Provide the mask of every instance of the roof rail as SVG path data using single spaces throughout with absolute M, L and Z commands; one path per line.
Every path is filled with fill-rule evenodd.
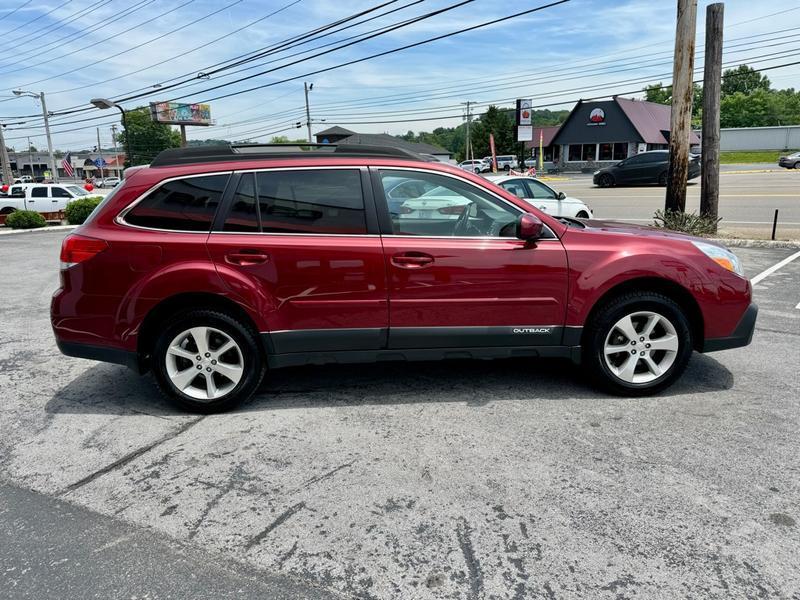
M 151 167 L 173 166 L 208 162 L 237 161 L 252 159 L 315 158 L 336 156 L 341 157 L 370 157 L 401 158 L 418 161 L 430 160 L 421 155 L 405 149 L 395 147 L 352 144 L 289 143 L 287 144 L 237 144 L 200 146 L 184 148 L 167 149 L 159 153 L 151 163 Z

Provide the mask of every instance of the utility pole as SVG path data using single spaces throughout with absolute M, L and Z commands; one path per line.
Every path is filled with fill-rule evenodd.
M 49 160 L 51 171 L 51 177 L 55 183 L 59 183 L 59 176 L 54 156 L 49 124 L 49 115 L 46 107 L 45 96 L 44 92 L 41 91 L 39 95 L 42 107 L 46 136 L 48 147 Z
M 10 162 L 5 142 L 3 128 L 6 127 L 0 123 L 0 159 L 2 159 L 2 166 L 3 184 L 10 185 L 13 183 L 13 176 L 10 165 Z
M 691 122 L 693 87 L 692 77 L 694 61 L 697 0 L 678 0 L 673 72 L 671 118 L 669 146 L 669 166 L 665 206 L 666 211 L 685 211 L 687 178 L 688 177 L 689 141 L 691 130 Z
M 471 126 L 471 111 L 470 109 L 471 101 L 466 101 L 468 102 L 463 103 L 466 107 L 466 120 L 465 143 L 465 160 L 472 160 L 472 151 L 470 130 Z
M 308 83 L 304 82 L 305 103 L 306 113 L 307 136 L 307 140 L 309 143 L 313 143 L 312 134 L 311 121 L 309 99 L 309 93 L 313 88 L 313 82 L 309 87 Z
M 122 176 L 119 168 L 119 153 L 118 148 L 116 130 L 117 132 L 117 126 L 114 124 L 111 125 L 112 139 L 115 156 L 115 165 L 117 173 L 117 176 Z
M 103 167 L 103 161 L 104 163 L 103 157 L 100 138 L 100 134 L 99 127 L 96 128 L 97 140 L 97 148 L 99 155 L 100 171 L 100 175 L 101 183 L 104 178 Z
M 720 118 L 721 76 L 722 66 L 724 3 L 717 3 L 707 5 L 704 70 L 702 128 L 702 159 L 700 213 L 716 220 L 718 216 L 719 194 Z
M 35 177 L 34 172 L 33 159 L 32 155 L 30 137 L 27 137 L 28 148 L 29 162 L 31 174 L 32 177 Z

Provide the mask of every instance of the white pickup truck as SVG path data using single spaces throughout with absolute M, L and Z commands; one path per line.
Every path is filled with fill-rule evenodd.
M 0 214 L 7 214 L 16 210 L 30 210 L 44 213 L 55 212 L 63 210 L 71 200 L 90 195 L 87 191 L 78 185 L 74 184 L 15 184 L 10 186 L 6 195 L 0 196 Z

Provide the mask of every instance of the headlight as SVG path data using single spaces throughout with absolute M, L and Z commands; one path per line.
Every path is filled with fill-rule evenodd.
M 598 170 L 594 172 L 593 175 L 598 175 L 600 172 L 600 170 Z
M 702 242 L 692 242 L 693 245 L 712 260 L 724 268 L 741 276 L 745 275 L 740 261 L 736 255 L 726 248 Z

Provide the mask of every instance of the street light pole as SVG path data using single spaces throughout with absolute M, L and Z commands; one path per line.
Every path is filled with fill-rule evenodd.
M 116 108 L 121 112 L 122 124 L 125 131 L 125 140 L 126 162 L 132 165 L 133 157 L 130 147 L 130 141 L 131 133 L 128 128 L 126 116 L 126 111 L 120 106 L 111 100 L 100 98 L 96 98 L 89 101 L 91 104 L 100 109 Z
M 34 167 L 32 154 L 31 147 L 30 137 L 27 137 L 28 149 L 29 162 L 31 174 L 31 176 L 35 178 L 34 171 Z
M 59 178 L 54 155 L 49 124 L 49 115 L 47 110 L 45 96 L 44 92 L 36 93 L 19 89 L 17 90 L 13 90 L 13 94 L 17 96 L 26 96 L 36 98 L 40 101 L 42 108 L 45 130 L 48 147 L 49 163 L 53 181 L 57 183 Z

